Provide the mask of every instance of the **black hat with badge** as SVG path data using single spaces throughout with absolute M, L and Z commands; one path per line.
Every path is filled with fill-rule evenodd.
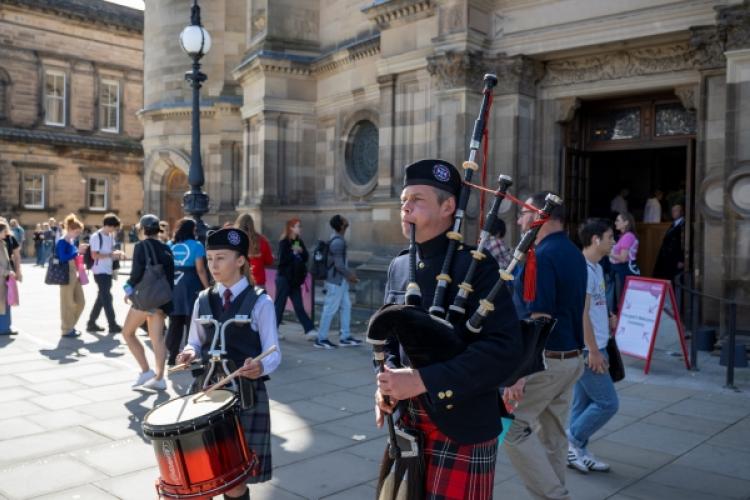
M 208 232 L 206 240 L 206 250 L 219 250 L 223 249 L 234 250 L 238 252 L 242 255 L 247 256 L 249 249 L 249 236 L 241 229 L 231 228 L 223 228 L 216 231 Z
M 405 167 L 404 187 L 411 185 L 429 185 L 448 192 L 454 196 L 458 196 L 461 189 L 462 182 L 458 171 L 455 166 L 445 161 L 436 159 L 428 159 L 415 162 Z

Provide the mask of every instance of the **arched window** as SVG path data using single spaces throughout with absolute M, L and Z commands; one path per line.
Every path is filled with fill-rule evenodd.
M 345 157 L 346 168 L 348 175 L 354 184 L 360 186 L 364 186 L 371 182 L 377 174 L 378 164 L 378 148 L 379 144 L 378 131 L 377 127 L 368 120 L 361 120 L 355 124 L 348 136 Z

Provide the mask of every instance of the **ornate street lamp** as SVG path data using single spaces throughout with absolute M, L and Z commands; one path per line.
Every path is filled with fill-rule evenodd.
M 196 222 L 199 240 L 205 241 L 206 226 L 201 217 L 208 212 L 209 199 L 207 194 L 202 191 L 204 176 L 200 152 L 200 106 L 199 101 L 201 84 L 207 79 L 206 75 L 200 71 L 200 59 L 207 54 L 211 46 L 211 38 L 207 30 L 201 26 L 199 1 L 195 0 L 191 9 L 191 24 L 184 28 L 180 35 L 180 43 L 182 48 L 193 60 L 192 71 L 186 73 L 185 79 L 191 83 L 193 91 L 192 102 L 192 133 L 191 160 L 188 178 L 190 189 L 183 197 L 183 208 L 184 212 L 192 215 Z

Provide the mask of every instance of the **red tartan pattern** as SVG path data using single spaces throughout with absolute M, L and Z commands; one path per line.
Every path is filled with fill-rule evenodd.
M 408 402 L 408 412 L 404 417 L 405 426 L 421 431 L 424 437 L 423 450 L 425 462 L 425 498 L 432 500 L 485 500 L 492 499 L 495 467 L 497 455 L 498 441 L 494 439 L 478 444 L 463 445 L 451 440 L 436 427 L 418 401 L 413 399 Z

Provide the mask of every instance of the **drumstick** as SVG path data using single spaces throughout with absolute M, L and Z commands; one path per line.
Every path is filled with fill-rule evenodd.
M 186 369 L 190 364 L 191 363 L 182 363 L 167 369 L 168 373 L 170 373 Z
M 193 397 L 193 401 L 195 401 L 204 395 L 208 395 L 215 390 L 225 385 L 232 380 L 237 377 L 242 369 L 242 366 L 230 374 L 226 376 L 194 398 Z M 277 346 L 273 344 L 270 348 L 253 359 L 253 361 L 258 362 L 260 361 L 277 350 Z

